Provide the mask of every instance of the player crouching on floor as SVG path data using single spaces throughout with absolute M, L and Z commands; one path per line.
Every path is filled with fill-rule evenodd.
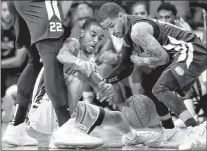
M 60 148 L 64 147 L 81 148 L 94 148 L 103 145 L 103 140 L 89 135 L 96 126 L 105 125 L 115 126 L 123 134 L 122 141 L 125 145 L 136 145 L 147 141 L 159 136 L 159 133 L 152 131 L 143 131 L 143 132 L 132 130 L 129 126 L 125 124 L 119 111 L 112 111 L 84 102 L 78 102 L 82 95 L 85 86 L 88 82 L 92 85 L 96 92 L 100 92 L 99 88 L 104 87 L 105 91 L 104 96 L 109 102 L 113 96 L 113 88 L 111 84 L 107 84 L 103 82 L 96 69 L 97 69 L 95 63 L 91 59 L 91 55 L 95 53 L 97 44 L 103 39 L 103 30 L 99 23 L 94 19 L 88 19 L 83 26 L 81 37 L 79 41 L 75 39 L 67 39 L 64 43 L 57 57 L 60 62 L 64 64 L 64 73 L 68 94 L 68 99 L 74 104 L 70 104 L 70 110 L 73 118 L 68 121 L 63 128 L 56 131 L 55 130 L 57 126 L 56 121 L 56 116 L 52 107 L 52 104 L 44 90 L 44 85 L 38 86 L 41 81 L 43 74 L 43 69 L 41 70 L 36 83 L 35 89 L 40 89 L 33 93 L 37 95 L 33 101 L 31 109 L 29 113 L 28 134 L 32 137 L 38 140 L 40 146 L 45 147 L 50 143 L 49 147 L 56 147 Z

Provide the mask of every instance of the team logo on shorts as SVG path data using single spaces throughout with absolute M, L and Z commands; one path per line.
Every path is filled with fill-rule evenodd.
M 184 74 L 184 70 L 180 67 L 178 65 L 175 69 L 176 73 L 181 76 Z

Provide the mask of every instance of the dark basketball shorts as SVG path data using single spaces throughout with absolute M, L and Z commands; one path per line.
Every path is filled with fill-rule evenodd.
M 174 76 L 178 82 L 181 90 L 186 91 L 186 93 L 195 82 L 200 75 L 207 69 L 207 51 L 201 43 L 197 42 L 188 42 L 190 43 L 186 43 L 183 48 L 179 51 L 177 53 L 174 59 L 171 64 L 170 64 L 166 70 L 171 70 Z
M 29 41 L 31 45 L 39 41 L 46 39 L 54 39 L 59 38 L 63 35 L 64 31 L 62 24 L 63 24 L 63 15 L 61 6 L 59 2 L 55 0 L 49 0 L 47 1 L 19 1 L 9 2 L 9 7 L 10 11 L 12 8 L 12 11 L 15 16 L 14 25 L 16 32 L 17 38 L 16 42 L 18 47 L 22 47 L 23 45 Z

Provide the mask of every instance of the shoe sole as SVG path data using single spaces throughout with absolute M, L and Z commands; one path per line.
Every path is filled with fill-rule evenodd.
M 104 143 L 96 144 L 84 144 L 70 143 L 72 144 L 61 142 L 56 142 L 58 141 L 54 142 L 54 145 L 59 148 L 64 148 L 75 149 L 73 148 L 82 149 L 92 149 L 97 148 L 103 145 L 104 145 Z
M 173 148 L 178 148 L 180 144 L 173 144 L 175 145 L 170 144 L 170 145 L 165 144 L 159 145 L 161 144 L 149 143 L 145 143 L 145 145 L 151 148 L 170 148 L 175 149 Z
M 7 144 L 16 146 L 20 146 L 20 144 L 14 141 L 10 138 L 4 138 L 3 136 L 2 141 L 2 142 Z

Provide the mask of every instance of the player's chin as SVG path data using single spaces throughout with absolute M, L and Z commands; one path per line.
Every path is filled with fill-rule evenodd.
M 91 54 L 95 53 L 96 49 L 92 48 L 86 50 L 88 54 Z

